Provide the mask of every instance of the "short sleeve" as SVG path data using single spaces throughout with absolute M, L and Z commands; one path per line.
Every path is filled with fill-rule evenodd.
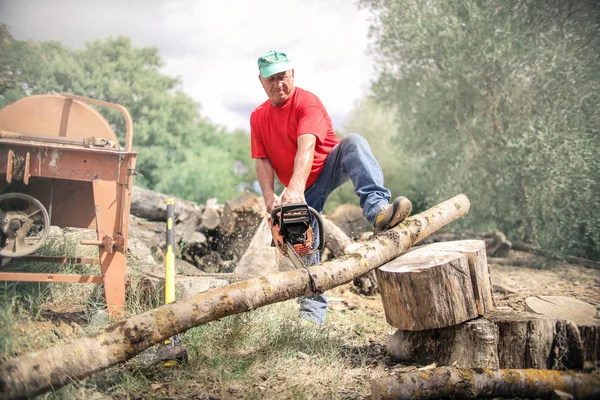
M 303 109 L 300 114 L 297 131 L 297 135 L 298 137 L 304 134 L 314 134 L 320 144 L 324 143 L 328 128 L 328 118 L 320 107 L 315 105 L 316 106 L 309 106 Z
M 256 159 L 261 158 L 268 158 L 263 142 L 261 134 L 261 130 L 260 125 L 257 121 L 256 112 L 253 112 L 250 117 L 251 135 L 251 156 Z

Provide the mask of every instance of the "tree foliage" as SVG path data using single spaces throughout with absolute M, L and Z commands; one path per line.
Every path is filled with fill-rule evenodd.
M 398 127 L 397 144 L 405 150 L 409 168 L 405 173 L 415 177 L 427 203 L 431 204 L 459 192 L 466 192 L 472 200 L 472 214 L 462 223 L 479 230 L 500 229 L 512 238 L 535 241 L 542 246 L 594 258 L 600 257 L 600 170 L 599 162 L 600 136 L 600 6 L 594 1 L 524 0 L 458 0 L 450 2 L 439 0 L 364 0 L 360 3 L 373 11 L 372 50 L 380 73 L 372 89 L 376 99 L 395 109 Z
M 200 115 L 198 104 L 182 91 L 180 80 L 160 73 L 163 62 L 156 47 L 135 48 L 127 37 L 110 38 L 89 43 L 82 50 L 73 50 L 57 42 L 28 42 L 14 40 L 4 25 L 0 27 L 0 107 L 9 104 L 24 96 L 43 93 L 71 93 L 123 105 L 130 111 L 134 124 L 134 148 L 139 154 L 136 169 L 143 175 L 136 177 L 136 184 L 202 203 L 211 196 L 226 200 L 236 195 L 240 188 L 250 187 L 253 177 L 253 168 L 236 168 L 239 164 L 248 165 L 250 161 L 249 136 L 242 131 L 229 132 L 211 123 Z M 124 121 L 117 110 L 99 108 L 122 141 L 124 134 Z

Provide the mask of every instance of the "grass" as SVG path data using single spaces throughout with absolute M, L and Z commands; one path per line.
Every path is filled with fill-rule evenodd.
M 136 358 L 40 397 L 47 399 L 109 398 L 114 399 L 240 399 L 352 399 L 369 397 L 369 379 L 383 375 L 383 365 L 372 362 L 373 342 L 383 343 L 390 330 L 383 318 L 374 318 L 360 309 L 329 310 L 324 328 L 301 325 L 298 318 L 298 305 L 295 299 L 232 316 L 191 329 L 180 336 L 188 351 L 188 362 L 169 368 L 159 365 L 145 366 Z M 7 358 L 69 341 L 81 336 L 106 328 L 108 324 L 101 285 L 72 284 L 16 283 L 2 282 L 0 286 L 0 358 Z M 130 283 L 127 288 L 126 315 L 135 315 L 162 304 L 162 293 L 150 290 L 139 273 L 132 272 L 128 276 Z M 76 273 L 98 273 L 97 266 L 27 265 L 21 264 L 20 268 L 38 271 L 43 268 L 48 272 L 68 269 Z M 64 326 L 81 325 L 69 335 L 57 335 L 59 319 L 68 314 L 72 316 Z M 58 249 L 46 249 L 49 256 Z

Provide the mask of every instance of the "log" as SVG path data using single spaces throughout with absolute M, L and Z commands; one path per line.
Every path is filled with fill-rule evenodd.
M 353 242 L 351 238 L 339 227 L 331 220 L 328 217 L 324 216 L 322 217 L 325 236 L 325 245 L 330 251 L 332 256 L 335 258 L 345 255 L 345 249 Z
M 379 292 L 379 288 L 375 271 L 369 271 L 369 272 L 353 280 L 353 286 L 350 290 L 355 293 L 367 296 L 371 296 L 376 294 Z
M 494 232 L 486 243 L 486 251 L 490 256 L 499 257 L 507 257 L 511 248 L 512 248 L 512 244 L 506 237 L 503 232 Z
M 466 255 L 468 259 L 469 270 L 477 307 L 478 315 L 482 315 L 494 309 L 494 301 L 492 293 L 492 288 L 491 277 L 487 260 L 487 250 L 485 242 L 481 240 L 461 240 L 459 241 L 434 243 L 426 246 L 430 250 L 448 252 L 458 252 Z
M 208 241 L 205 235 L 200 232 L 194 232 L 187 237 L 183 239 L 182 244 L 183 249 L 182 254 L 182 258 L 187 261 L 196 265 L 198 264 L 198 260 L 202 257 L 210 252 Z
M 492 398 L 504 397 L 511 398 L 551 398 L 556 390 L 567 393 L 578 399 L 595 399 L 600 398 L 600 374 L 592 374 L 526 369 L 502 369 L 498 370 L 488 369 L 465 369 L 449 367 L 442 367 L 428 370 L 410 372 L 402 374 L 397 377 L 387 377 L 371 381 L 371 396 L 373 400 L 386 399 L 422 399 L 456 397 L 461 398 L 479 398 L 483 397 Z
M 223 234 L 231 235 L 240 231 L 246 230 L 250 227 L 256 228 L 261 221 L 266 210 L 263 201 L 254 194 L 248 191 L 244 191 L 241 195 L 234 199 L 227 201 L 223 207 L 220 224 L 220 229 Z
M 167 217 L 166 207 L 168 198 L 173 198 L 176 204 L 175 219 L 184 220 L 185 216 L 202 215 L 203 207 L 193 202 L 154 191 L 133 186 L 132 190 L 131 203 L 131 214 L 144 219 L 152 221 L 166 221 Z
M 342 204 L 334 209 L 334 210 L 326 216 L 333 222 L 350 238 L 357 241 L 366 230 L 368 223 L 366 219 L 362 214 L 362 210 L 358 205 Z
M 69 343 L 48 348 L 34 353 L 0 362 L 0 386 L 3 398 L 14 398 L 32 396 L 49 388 L 57 388 L 132 358 L 147 348 L 177 334 L 192 328 L 224 317 L 249 311 L 267 305 L 303 296 L 314 294 L 308 272 L 302 268 L 234 283 L 222 288 L 217 288 L 161 306 L 113 325 L 105 330 Z M 308 268 L 320 291 L 325 291 L 349 282 L 355 278 L 391 260 L 431 233 L 462 216 L 466 215 L 470 206 L 468 198 L 464 195 L 459 195 L 424 212 L 410 217 L 394 228 L 379 234 L 355 252 L 333 261 Z
M 582 341 L 582 345 L 585 359 L 592 367 L 596 367 L 600 359 L 600 320 L 597 315 L 596 307 L 590 304 L 577 299 L 563 296 L 536 296 L 525 299 L 525 310 L 544 316 L 568 320 L 573 322 L 577 325 Z
M 220 208 L 216 198 L 212 198 L 207 200 L 206 205 L 201 218 L 202 226 L 207 230 L 215 230 L 219 225 L 221 221 L 220 214 Z
M 430 250 L 427 245 L 407 253 L 384 265 L 376 270 L 383 305 L 387 322 L 398 329 L 414 331 L 440 328 L 454 325 L 478 317 L 476 301 L 467 256 L 457 252 L 442 252 Z
M 445 328 L 420 331 L 413 331 L 397 330 L 388 340 L 386 346 L 388 356 L 397 361 L 429 365 L 434 363 L 439 366 L 447 366 L 454 365 L 458 367 L 481 368 L 490 368 L 495 369 L 499 368 L 498 351 L 498 327 L 486 319 L 479 318 L 457 325 Z
M 582 339 L 575 325 L 569 321 L 531 314 L 509 314 L 493 313 L 484 317 L 446 328 L 421 331 L 409 331 L 399 330 L 389 338 L 386 347 L 389 354 L 394 360 L 416 362 L 424 364 L 451 365 L 473 368 L 525 368 L 548 369 L 581 369 L 584 365 L 584 348 Z
M 553 251 L 541 249 L 527 243 L 519 241 L 513 242 L 513 248 L 516 250 L 524 251 L 552 259 L 573 264 L 581 265 L 588 268 L 600 269 L 600 262 L 595 261 L 573 256 L 564 255 Z

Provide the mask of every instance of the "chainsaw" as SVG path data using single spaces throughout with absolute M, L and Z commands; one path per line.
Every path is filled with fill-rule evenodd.
M 304 264 L 300 257 L 306 256 L 318 252 L 324 248 L 324 243 L 323 222 L 320 214 L 314 209 L 303 203 L 288 203 L 274 208 L 271 213 L 271 218 L 269 219 L 273 240 L 271 245 L 275 247 L 285 256 L 289 257 L 296 268 L 303 268 L 307 271 L 310 278 L 311 289 L 317 294 L 319 291 L 315 281 L 308 268 Z M 313 248 L 314 235 L 315 236 L 312 226 L 313 219 L 316 220 L 318 229 L 318 244 Z

